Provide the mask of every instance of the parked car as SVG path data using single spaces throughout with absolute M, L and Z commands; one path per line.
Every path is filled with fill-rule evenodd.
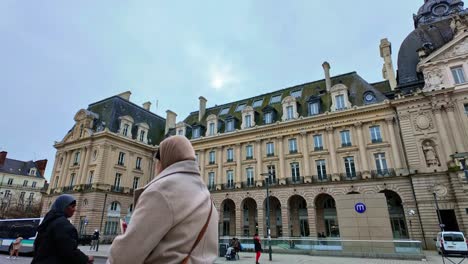
M 79 236 L 78 240 L 78 244 L 83 245 L 83 246 L 86 245 L 91 245 L 91 240 L 92 242 L 93 235 L 82 235 L 80 236 Z
M 438 232 L 436 240 L 435 238 L 436 243 L 436 247 L 439 254 L 447 254 L 468 255 L 468 247 L 467 242 L 463 233 L 461 232 L 456 232 L 449 231 L 445 232 Z

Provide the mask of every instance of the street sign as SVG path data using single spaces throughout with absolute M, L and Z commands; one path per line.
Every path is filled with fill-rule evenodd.
M 356 203 L 355 206 L 355 210 L 356 212 L 361 214 L 365 212 L 366 210 L 366 205 L 363 203 Z

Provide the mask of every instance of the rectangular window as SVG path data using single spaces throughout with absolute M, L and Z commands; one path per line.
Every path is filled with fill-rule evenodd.
M 269 174 L 267 180 L 269 184 L 273 184 L 276 183 L 276 174 L 275 165 L 269 165 L 267 166 L 268 174 Z
M 199 138 L 200 136 L 200 129 L 201 128 L 197 127 L 193 129 L 193 138 Z
M 243 104 L 240 104 L 236 107 L 235 112 L 239 112 L 243 110 L 245 108 L 246 104 L 245 103 L 241 103 Z
M 464 104 L 464 110 L 466 115 L 468 115 L 468 104 Z
M 300 180 L 300 176 L 299 163 L 297 162 L 295 162 L 290 164 L 291 166 L 291 173 L 292 181 L 295 182 L 299 182 Z
M 323 150 L 323 138 L 321 134 L 317 135 L 314 135 L 314 150 L 317 151 Z
M 289 145 L 289 150 L 290 154 L 296 153 L 298 152 L 297 145 L 297 141 L 294 137 L 293 139 L 289 139 L 288 141 Z
M 138 177 L 134 177 L 133 184 L 132 186 L 134 190 L 138 188 L 139 186 L 139 182 L 140 178 Z
M 116 173 L 114 183 L 114 189 L 116 189 L 120 188 L 121 178 L 122 175 L 120 173 Z
M 308 106 L 308 111 L 310 116 L 319 114 L 319 103 L 317 102 L 313 102 L 315 103 L 309 103 Z
M 235 131 L 234 130 L 234 121 L 232 120 L 228 120 L 230 121 L 227 121 L 226 127 L 226 131 L 229 132 Z
M 209 172 L 208 177 L 208 188 L 211 189 L 209 190 L 214 189 L 215 185 L 215 173 L 213 172 Z
M 247 147 L 246 145 L 246 159 L 253 159 L 253 147 L 252 145 L 248 145 Z
M 255 185 L 254 182 L 254 175 L 253 168 L 247 168 L 246 170 L 247 186 L 250 187 L 251 187 Z
M 70 178 L 70 182 L 69 186 L 71 187 L 74 186 L 75 180 L 75 173 L 72 173 Z
M 123 166 L 125 162 L 125 154 L 124 152 L 120 152 L 119 154 L 118 161 L 118 165 L 122 165 Z
M 270 104 L 279 103 L 281 100 L 281 95 L 274 95 L 276 96 L 272 96 L 270 100 Z
M 230 108 L 228 106 L 227 108 L 223 108 L 220 112 L 219 115 L 225 115 L 229 112 Z
M 297 98 L 301 97 L 302 93 L 302 89 L 300 90 L 291 91 L 290 95 L 293 97 Z
M 342 147 L 348 147 L 352 145 L 350 136 L 350 132 L 349 130 L 345 130 L 340 132 L 341 136 Z
M 4 196 L 6 198 L 8 198 L 10 195 L 10 190 L 6 190 Z
M 251 115 L 246 115 L 245 118 L 245 126 L 246 128 L 250 128 L 251 126 Z
M 214 134 L 215 136 L 215 123 L 210 123 L 209 126 L 209 135 L 213 136 Z
M 321 159 L 323 160 L 316 160 L 317 174 L 319 182 L 320 181 L 326 181 L 327 179 L 326 163 L 325 160 Z
M 36 188 L 37 182 L 33 182 L 32 185 L 33 188 Z
M 252 105 L 253 109 L 254 108 L 262 106 L 263 102 L 263 99 L 258 99 L 254 101 Z
M 376 164 L 377 174 L 378 175 L 386 175 L 389 173 L 387 165 L 387 162 L 385 157 L 385 153 L 378 153 L 374 155 Z
M 382 142 L 381 132 L 380 130 L 380 126 L 373 126 L 371 127 L 370 128 L 370 132 L 372 143 L 378 143 Z
M 20 201 L 24 201 L 25 196 L 25 192 L 21 192 L 20 195 Z
M 179 129 L 177 134 L 180 135 L 184 135 L 184 130 L 183 129 Z
M 233 157 L 234 155 L 233 150 L 234 149 L 231 148 L 227 149 L 227 162 L 233 162 Z
M 227 173 L 227 188 L 234 188 L 234 174 L 232 170 L 228 170 Z
M 271 112 L 267 112 L 267 114 L 266 112 L 264 116 L 265 122 L 265 124 L 269 124 L 273 123 L 273 113 Z
M 215 151 L 211 151 L 210 153 L 209 151 L 209 164 L 215 164 Z
M 123 127 L 122 133 L 125 137 L 126 136 L 128 135 L 129 125 L 128 124 L 124 124 Z
M 341 110 L 345 109 L 346 105 L 345 107 L 344 95 L 337 95 L 336 97 L 335 95 L 336 110 Z
M 78 165 L 80 160 L 80 151 L 77 151 L 75 154 L 74 161 L 74 165 Z
M 269 142 L 267 143 L 266 144 L 266 149 L 267 157 L 274 156 L 274 144 L 273 142 Z
M 140 131 L 140 142 L 144 142 L 145 136 L 145 131 L 141 130 L 143 131 Z
M 136 162 L 136 167 L 135 168 L 139 170 L 141 170 L 141 166 L 142 158 L 141 157 L 137 157 Z
M 348 179 L 352 179 L 356 178 L 356 172 L 355 168 L 354 157 L 345 157 L 344 160 L 345 165 L 346 177 Z
M 94 170 L 90 171 L 87 184 L 92 184 L 93 183 L 94 171 L 92 171 Z
M 28 183 L 28 181 L 26 180 L 24 180 L 23 185 L 23 187 L 27 187 Z
M 13 178 L 9 178 L 8 181 L 9 182 L 6 184 L 11 185 L 13 184 Z
M 59 177 L 56 177 L 54 185 L 54 188 L 57 188 L 58 187 Z
M 462 66 L 457 67 L 451 68 L 452 75 L 454 79 L 455 84 L 462 84 L 466 82 L 465 79 L 464 71 Z
M 293 106 L 288 106 L 286 107 L 287 113 L 287 120 L 293 119 L 294 117 Z
M 34 198 L 34 193 L 30 193 L 29 198 L 29 200 L 33 200 Z

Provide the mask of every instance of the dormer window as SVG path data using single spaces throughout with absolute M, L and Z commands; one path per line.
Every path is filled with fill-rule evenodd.
M 267 114 L 266 112 L 264 116 L 265 118 L 265 124 L 269 124 L 273 123 L 273 113 L 271 112 L 267 112 Z
M 140 123 L 138 124 L 137 125 L 138 129 L 137 133 L 138 137 L 137 140 L 141 142 L 146 143 L 148 142 L 147 137 L 149 129 L 149 127 L 147 123 Z
M 245 120 L 244 125 L 245 123 L 244 127 L 246 128 L 250 128 L 252 126 L 251 123 L 252 123 L 251 120 L 251 115 L 246 115 L 244 118 L 244 122 Z
M 333 86 L 330 91 L 331 93 L 332 103 L 331 110 L 334 111 L 338 111 L 347 109 L 351 107 L 351 103 L 349 102 L 348 93 L 348 89 L 345 85 L 341 84 L 336 84 L 338 85 Z
M 145 131 L 141 131 L 140 133 L 140 137 L 139 138 L 140 142 L 143 142 L 145 137 L 145 133 L 146 135 Z
M 123 128 L 122 133 L 124 136 L 128 136 L 129 125 L 128 124 L 124 124 Z
M 335 97 L 336 105 L 336 109 L 338 110 L 342 110 L 346 108 L 344 99 L 344 95 L 338 95 L 336 96 Z
M 315 115 L 319 114 L 320 110 L 319 112 L 319 103 L 317 102 L 309 102 L 308 105 L 308 110 L 309 116 Z
M 220 112 L 219 115 L 224 115 L 228 114 L 228 113 L 230 109 L 228 106 L 227 108 L 223 108 Z
M 195 127 L 193 130 L 192 138 L 193 138 L 195 139 L 200 137 L 200 127 Z
M 176 134 L 180 136 L 186 136 L 187 126 L 184 122 L 178 122 L 176 125 L 175 130 L 176 128 Z
M 226 124 L 226 132 L 230 132 L 234 131 L 234 120 L 230 119 L 232 120 L 228 120 Z
M 239 104 L 236 109 L 235 112 L 239 112 L 243 110 L 245 108 L 246 104 L 244 103 L 240 104 Z
M 210 123 L 209 126 L 209 135 L 213 136 L 215 133 L 215 123 Z
M 270 100 L 270 104 L 279 103 L 281 100 L 281 95 L 275 95 L 273 96 L 272 96 Z
M 183 129 L 179 129 L 177 132 L 177 135 L 184 135 L 184 133 Z
M 293 97 L 298 98 L 300 98 L 302 95 L 302 89 L 299 90 L 291 91 L 290 95 Z
M 282 104 L 283 113 L 282 118 L 283 121 L 295 119 L 297 119 L 299 116 L 297 112 L 297 107 L 296 98 L 295 98 L 291 96 L 288 96 L 283 99 Z
M 254 127 L 256 125 L 254 117 L 255 117 L 255 112 L 252 106 L 246 106 L 242 112 L 242 122 L 243 120 L 241 127 L 242 129 Z
M 262 106 L 263 102 L 263 97 L 262 99 L 258 99 L 253 102 L 252 107 L 256 108 Z
M 213 136 L 217 134 L 218 132 L 218 124 L 219 124 L 217 115 L 211 114 L 207 117 L 206 122 L 207 120 L 207 127 L 206 136 Z
M 286 107 L 287 113 L 287 120 L 290 120 L 294 118 L 293 108 L 292 106 L 288 106 Z
M 36 175 L 37 171 L 35 168 L 31 168 L 29 172 L 29 175 L 34 176 Z
M 462 84 L 466 82 L 466 80 L 463 68 L 462 66 L 458 66 L 458 67 L 451 68 L 452 75 L 454 80 L 455 84 Z
M 366 92 L 364 95 L 364 103 L 367 104 L 375 103 L 376 101 L 376 97 L 374 93 L 372 92 Z
M 125 137 L 133 138 L 132 137 L 132 128 L 134 121 L 132 117 L 127 115 L 119 118 L 121 120 L 120 127 L 120 133 Z

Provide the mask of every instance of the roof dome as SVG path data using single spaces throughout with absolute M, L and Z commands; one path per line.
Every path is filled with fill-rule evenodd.
M 464 3 L 460 0 L 425 0 L 423 6 L 419 10 L 417 15 L 414 15 L 414 19 L 415 27 L 416 28 L 421 25 L 427 24 L 442 20 L 455 13 L 463 11 Z

